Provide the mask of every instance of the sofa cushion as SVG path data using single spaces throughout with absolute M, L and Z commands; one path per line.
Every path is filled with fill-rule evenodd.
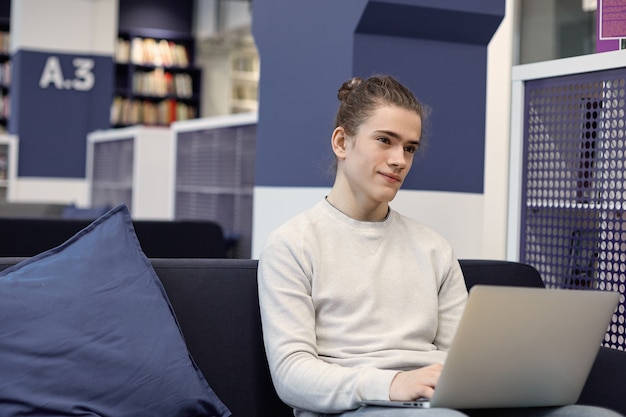
M 120 205 L 99 218 L 61 245 L 22 262 L 0 273 L 0 398 L 0 415 L 39 415 L 135 417 L 142 416 L 229 416 L 230 412 L 215 394 L 190 356 L 167 296 L 149 261 L 141 250 L 126 206 Z

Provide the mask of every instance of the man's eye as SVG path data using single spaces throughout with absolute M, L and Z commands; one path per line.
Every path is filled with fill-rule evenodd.
M 412 154 L 416 152 L 417 151 L 417 147 L 413 146 L 410 146 L 405 148 L 405 151 Z
M 390 140 L 388 138 L 384 137 L 381 137 L 377 138 L 378 141 L 388 144 L 390 143 Z

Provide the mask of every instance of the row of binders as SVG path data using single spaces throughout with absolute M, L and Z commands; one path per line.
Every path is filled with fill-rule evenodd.
M 163 68 L 157 68 L 149 72 L 137 72 L 133 74 L 133 83 L 132 90 L 134 94 L 159 97 L 170 96 L 175 96 L 181 98 L 190 98 L 193 94 L 192 76 L 187 73 L 173 73 L 165 71 Z
M 8 94 L 4 94 L 0 91 L 0 119 L 4 119 L 5 120 L 9 119 L 10 115 L 10 98 Z
M 6 149 L 7 148 L 1 145 L 0 146 L 0 181 L 3 181 L 7 179 L 8 175 L 8 157 Z
M 125 98 L 117 96 L 114 99 L 111 110 L 111 124 L 114 126 L 123 126 L 141 124 L 166 126 L 176 121 L 192 119 L 197 117 L 196 107 L 173 99 L 168 99 L 157 102 Z
M 149 65 L 171 67 L 180 67 L 185 68 L 190 65 L 188 52 L 185 46 L 165 39 L 159 40 L 151 38 L 143 38 L 137 37 L 130 40 L 118 38 L 116 46 L 116 62 L 124 64 Z
M 0 32 L 0 53 L 2 54 L 6 54 L 6 55 L 10 54 L 10 33 L 8 32 Z
M 9 87 L 11 83 L 11 66 L 9 61 L 0 64 L 0 86 L 7 87 Z

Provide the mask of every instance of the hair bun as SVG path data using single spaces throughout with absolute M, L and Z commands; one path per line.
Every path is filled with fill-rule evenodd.
M 344 102 L 352 91 L 363 82 L 363 79 L 359 77 L 354 77 L 347 81 L 342 84 L 338 91 L 338 99 L 342 102 Z

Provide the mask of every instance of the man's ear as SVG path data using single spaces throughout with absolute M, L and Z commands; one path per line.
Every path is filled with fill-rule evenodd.
M 332 149 L 337 158 L 341 159 L 345 158 L 346 149 L 347 145 L 347 140 L 345 131 L 343 127 L 338 127 L 334 129 L 331 138 L 331 143 Z

